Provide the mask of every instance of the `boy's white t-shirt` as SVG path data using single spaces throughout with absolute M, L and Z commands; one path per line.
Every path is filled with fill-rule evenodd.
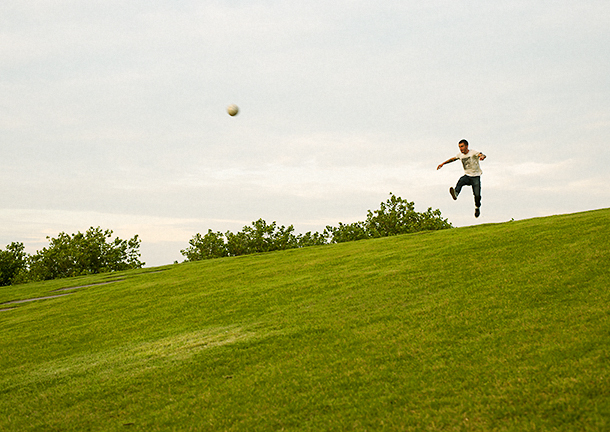
M 479 156 L 480 152 L 471 149 L 467 154 L 459 153 L 456 157 L 461 160 L 464 170 L 465 174 L 472 177 L 479 176 L 483 173 L 482 172 L 479 162 Z

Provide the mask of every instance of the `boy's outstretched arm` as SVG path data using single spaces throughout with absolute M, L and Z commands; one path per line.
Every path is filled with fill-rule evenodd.
M 453 157 L 438 165 L 437 170 L 441 169 L 445 164 L 453 162 L 459 159 L 457 157 Z

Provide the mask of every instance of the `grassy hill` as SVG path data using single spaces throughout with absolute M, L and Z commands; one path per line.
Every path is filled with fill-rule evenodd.
M 0 288 L 0 378 L 0 430 L 102 431 L 235 430 L 432 430 L 610 430 L 610 209 L 597 211 L 216 260 Z M 8 302 L 63 294 L 69 295 L 21 303 Z

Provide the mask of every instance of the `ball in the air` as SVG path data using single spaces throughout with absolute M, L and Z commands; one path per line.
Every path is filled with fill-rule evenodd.
M 227 106 L 227 111 L 230 116 L 234 116 L 238 114 L 239 110 L 238 106 L 234 104 Z

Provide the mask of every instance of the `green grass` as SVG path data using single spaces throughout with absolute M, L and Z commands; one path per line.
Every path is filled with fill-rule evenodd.
M 118 273 L 0 288 L 0 302 L 53 295 L 55 289 L 111 281 L 116 282 L 72 290 L 69 296 L 0 307 L 14 309 L 0 313 L 0 430 L 83 431 L 256 430 L 392 430 L 520 431 L 557 430 L 601 431 L 610 430 L 610 209 L 575 214 L 192 263 Z

